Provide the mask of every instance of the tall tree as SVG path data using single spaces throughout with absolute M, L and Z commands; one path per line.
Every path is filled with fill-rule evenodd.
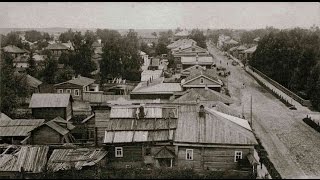
M 28 63 L 29 65 L 26 71 L 27 71 L 28 74 L 34 77 L 38 76 L 37 75 L 37 70 L 36 63 L 33 57 L 33 51 L 31 50 L 29 54 Z
M 58 65 L 57 61 L 52 58 L 48 58 L 47 62 L 46 63 L 45 67 L 42 71 L 42 73 L 43 81 L 49 84 L 53 84 L 55 83 L 55 79 L 57 71 L 58 71 Z
M 206 45 L 206 38 L 201 30 L 197 29 L 193 29 L 191 33 L 190 38 L 197 42 L 197 46 L 204 48 L 208 47 Z
M 1 53 L 1 79 L 0 77 L 1 83 L 1 105 L 0 107 L 2 112 L 10 116 L 12 116 L 14 113 L 15 108 L 18 106 L 18 97 L 16 91 L 17 93 L 17 84 L 15 81 L 14 76 L 14 72 L 13 61 L 12 63 L 13 58 L 9 55 L 5 53 Z
M 34 30 L 29 30 L 31 31 L 26 31 L 25 34 L 25 39 L 30 42 L 35 42 L 43 39 L 43 37 L 41 33 L 41 32 Z
M 72 79 L 73 76 L 75 76 L 75 71 L 71 68 L 73 67 L 67 66 L 64 67 L 66 68 L 58 70 L 56 75 L 56 79 L 55 82 L 58 83 L 64 82 Z

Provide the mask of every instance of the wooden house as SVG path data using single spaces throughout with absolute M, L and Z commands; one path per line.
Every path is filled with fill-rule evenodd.
M 176 161 L 176 166 L 183 168 L 187 167 L 196 169 L 217 170 L 242 170 L 250 172 L 256 172 L 256 167 L 258 162 L 253 157 L 254 146 L 257 142 L 247 120 L 246 120 L 222 113 L 204 106 L 200 104 L 193 105 L 186 105 L 180 106 L 179 118 L 176 131 L 173 145 L 175 146 Z
M 187 46 L 196 45 L 197 42 L 192 39 L 180 39 L 176 41 L 175 41 L 167 46 L 167 48 L 172 50 L 173 49 L 177 48 L 181 46 Z
M 108 166 L 117 168 L 140 167 L 173 167 L 175 158 L 174 149 L 172 145 L 174 134 L 176 127 L 178 115 L 176 108 L 171 106 L 147 105 L 146 106 L 134 105 L 128 105 L 124 106 L 112 106 L 110 114 L 110 119 L 107 123 L 107 126 L 105 130 L 104 145 L 105 143 L 108 153 Z
M 15 146 L 9 145 L 11 146 L 0 146 L 0 179 L 40 179 L 42 174 L 45 170 L 46 165 L 47 161 L 47 157 L 49 150 L 49 146 L 32 146 L 28 145 L 22 146 Z
M 72 95 L 73 99 L 78 100 L 83 100 L 83 93 L 90 93 L 90 92 L 94 93 L 98 93 L 99 91 L 99 84 L 97 84 L 95 83 L 95 79 L 93 79 L 85 77 L 79 75 L 77 78 L 74 78 L 68 81 L 56 84 L 54 86 L 57 93 L 68 93 Z
M 45 119 L 16 119 L 12 120 L 11 118 L 9 119 L 4 117 L 4 118 L 0 120 L 0 144 L 30 144 L 29 140 L 28 140 L 30 136 L 30 132 L 44 123 Z
M 209 56 L 209 52 L 205 49 L 198 46 L 194 44 L 187 44 L 189 45 L 180 46 L 174 49 L 172 49 L 172 54 L 173 52 L 174 57 L 189 56 L 196 56 L 198 54 L 200 56 Z
M 179 32 L 175 33 L 174 38 L 175 39 L 180 39 L 187 38 L 190 34 L 191 33 L 187 30 L 185 29 Z
M 191 88 L 208 88 L 216 91 L 219 92 L 221 91 L 221 87 L 223 86 L 223 82 L 211 73 L 210 73 L 206 71 L 200 70 L 201 71 L 197 71 L 190 75 L 186 78 L 181 81 L 181 86 L 182 86 L 184 90 Z
M 31 97 L 32 94 L 35 93 L 39 93 L 40 91 L 40 86 L 42 83 L 41 81 L 34 77 L 29 75 L 30 74 L 15 72 L 14 75 L 18 78 L 19 82 L 22 85 L 26 87 L 27 87 L 28 95 Z
M 9 45 L 7 46 L 6 46 L 2 48 L 3 52 L 9 53 L 13 58 L 15 58 L 19 56 L 24 55 L 30 53 L 26 50 L 25 50 L 13 45 Z
M 58 59 L 62 53 L 67 53 L 74 50 L 74 49 L 71 43 L 53 43 L 55 44 L 50 44 L 45 48 L 48 50 L 50 50 L 54 58 Z
M 46 93 L 34 93 L 31 98 L 29 106 L 32 110 L 32 113 L 33 117 L 38 118 L 47 119 L 45 120 L 50 120 L 59 116 L 66 120 L 70 120 L 72 118 L 73 114 L 72 105 L 73 99 L 71 95 L 69 94 Z
M 75 128 L 75 127 L 72 123 L 65 120 L 60 117 L 57 117 L 45 123 L 44 123 L 31 131 L 30 136 L 30 140 L 31 144 L 43 145 L 50 144 L 56 144 L 71 143 L 75 141 L 72 135 L 71 134 L 71 130 Z

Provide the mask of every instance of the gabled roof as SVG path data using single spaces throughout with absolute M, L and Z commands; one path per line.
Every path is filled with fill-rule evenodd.
M 42 172 L 45 170 L 45 166 L 47 162 L 47 155 L 49 150 L 49 146 L 14 146 L 10 145 L 12 146 L 8 146 L 8 148 L 18 149 L 19 151 L 9 154 L 4 154 L 0 156 L 0 171 L 2 172 L 6 171 L 7 172 L 21 172 L 22 167 L 25 172 L 38 173 Z
M 75 128 L 75 126 L 71 123 L 65 120 L 60 117 L 56 117 L 56 118 L 50 121 L 49 121 L 42 125 L 42 126 L 45 125 L 49 126 L 51 128 L 56 131 L 60 134 L 64 136 L 64 135 L 68 134 L 71 130 Z M 62 124 L 67 127 L 62 127 L 61 124 Z
M 20 119 L 10 120 L 6 119 L 8 120 L 0 120 L 0 136 L 28 136 L 28 133 L 42 124 L 46 120 L 42 119 Z
M 39 80 L 28 74 L 21 73 L 17 72 L 14 72 L 14 76 L 15 74 L 18 78 L 19 76 L 23 82 L 27 82 L 26 83 L 29 87 L 38 88 L 38 86 L 42 84 L 43 83 Z
M 199 109 L 198 105 L 180 105 L 180 110 L 177 129 L 175 135 L 174 143 L 189 143 L 200 144 L 198 143 L 210 144 L 249 145 L 256 145 L 257 142 L 251 130 L 247 129 L 243 122 L 239 123 L 236 121 L 230 120 L 232 119 L 214 111 L 210 111 L 208 108 L 205 108 L 205 118 L 199 119 Z
M 181 71 L 181 74 L 189 72 L 187 73 L 189 73 L 194 69 L 198 69 L 205 70 L 206 68 L 200 65 L 196 64 L 197 65 L 194 65 L 185 69 Z
M 210 80 L 218 84 L 223 85 L 222 81 L 215 76 L 214 76 L 210 73 L 209 73 L 206 71 L 196 71 L 196 72 L 190 75 L 186 78 L 185 78 L 184 82 L 181 82 L 181 86 L 182 85 L 186 84 L 200 77 L 205 77 Z
M 49 159 L 48 161 L 47 170 L 55 172 L 61 170 L 69 170 L 71 169 L 70 162 L 73 162 L 72 165 L 75 169 L 80 170 L 85 166 L 92 166 L 96 164 L 100 161 L 107 155 L 107 151 L 103 149 L 93 148 L 72 148 L 68 149 L 57 149 L 53 150 L 52 154 Z
M 200 102 L 201 101 L 216 101 L 221 102 L 226 104 L 230 104 L 234 102 L 233 101 L 230 97 L 226 95 L 215 91 L 210 89 L 200 88 L 201 89 L 196 89 L 190 88 L 192 89 L 187 90 L 187 92 L 183 95 L 177 99 L 176 99 L 172 102 L 176 103 L 183 102 L 196 102 L 199 97 Z
M 21 49 L 18 47 L 13 45 L 10 45 L 3 47 L 3 49 L 4 52 L 13 53 L 27 53 L 28 51 Z
M 165 158 L 173 158 L 175 157 L 175 153 L 171 150 L 165 146 L 159 150 L 154 156 L 154 157 L 158 159 Z
M 53 85 L 56 86 L 67 83 L 76 84 L 76 85 L 85 86 L 92 84 L 95 82 L 95 79 L 93 79 L 85 77 L 79 75 L 78 77 L 65 82 L 60 83 Z
M 72 98 L 70 94 L 66 94 L 50 93 L 33 93 L 30 101 L 29 108 L 36 108 L 55 107 L 67 107 L 69 103 L 70 99 L 72 102 Z
M 188 53 L 186 52 L 193 53 L 207 53 L 207 50 L 203 48 L 193 44 L 194 45 L 190 44 L 185 44 L 187 45 L 183 45 L 178 47 L 174 49 L 171 50 L 176 52 L 174 53 Z

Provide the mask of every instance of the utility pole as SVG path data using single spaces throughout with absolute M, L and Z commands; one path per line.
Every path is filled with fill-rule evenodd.
M 249 124 L 251 124 L 251 128 L 253 128 L 252 123 L 252 94 L 251 97 L 251 106 L 250 110 L 251 116 L 250 115 L 251 119 L 251 123 Z

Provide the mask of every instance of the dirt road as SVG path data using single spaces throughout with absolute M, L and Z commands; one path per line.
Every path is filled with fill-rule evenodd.
M 238 100 L 238 102 L 232 105 L 236 109 L 241 113 L 243 110 L 246 119 L 250 119 L 250 99 L 252 95 L 253 109 L 253 129 L 261 141 L 275 167 L 283 178 L 320 178 L 320 134 L 316 131 L 304 123 L 302 120 L 310 111 L 303 107 L 293 110 L 288 109 L 284 104 L 269 93 L 263 88 L 248 74 L 240 67 L 231 65 L 232 60 L 227 59 L 217 48 L 208 47 L 209 52 L 214 55 L 217 65 L 221 64 L 231 71 L 231 75 L 228 78 L 228 86 L 232 97 Z

